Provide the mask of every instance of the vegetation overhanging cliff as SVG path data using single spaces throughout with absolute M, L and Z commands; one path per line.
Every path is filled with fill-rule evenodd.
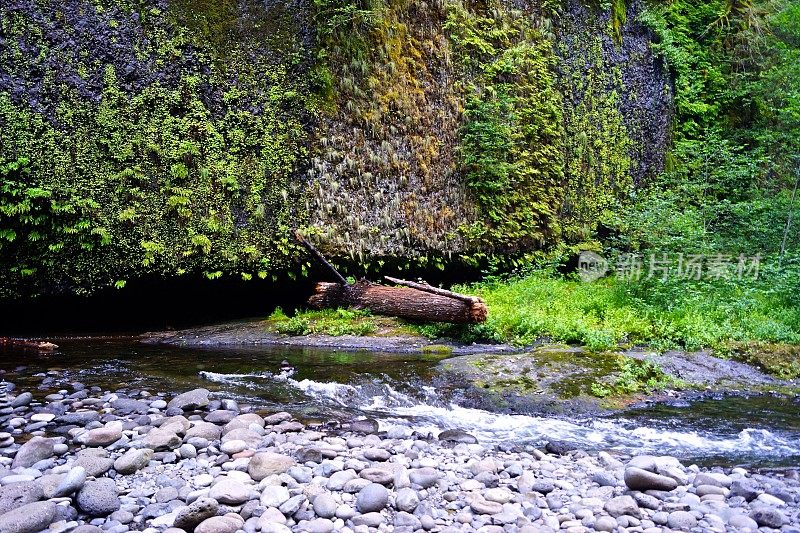
M 791 155 L 798 147 L 798 6 L 792 2 L 695 1 L 607 3 L 544 0 L 538 3 L 376 0 L 324 0 L 284 2 L 245 0 L 68 0 L 57 4 L 38 0 L 11 0 L 0 7 L 0 297 L 67 292 L 86 293 L 143 276 L 269 277 L 294 272 L 291 227 L 300 226 L 326 251 L 360 274 L 385 266 L 523 264 L 522 258 L 562 255 L 580 247 L 644 248 L 664 236 L 651 226 L 667 224 L 672 239 L 688 226 L 725 235 L 735 214 L 760 205 L 752 224 L 766 241 L 774 237 L 777 215 L 785 213 Z

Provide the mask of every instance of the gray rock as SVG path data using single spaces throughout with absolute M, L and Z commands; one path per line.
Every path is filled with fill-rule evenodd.
M 296 461 L 293 458 L 286 455 L 269 452 L 262 452 L 254 455 L 251 459 L 248 466 L 248 472 L 251 478 L 256 481 L 260 481 L 271 475 L 281 474 L 285 473 L 292 467 L 296 465 Z
M 391 453 L 385 449 L 379 448 L 369 448 L 363 451 L 364 458 L 370 461 L 378 461 L 382 462 L 387 461 L 391 458 Z
M 330 475 L 327 485 L 327 488 L 332 491 L 341 491 L 347 482 L 358 477 L 354 470 L 350 469 L 336 472 Z
M 33 399 L 33 395 L 29 392 L 22 392 L 12 400 L 10 405 L 14 408 L 26 406 L 30 404 Z
M 86 475 L 92 477 L 100 477 L 111 469 L 114 465 L 114 461 L 111 458 L 95 456 L 85 454 L 80 456 L 74 461 L 74 466 L 81 467 L 85 470 Z
M 43 498 L 44 494 L 42 486 L 38 482 L 32 481 L 25 481 L 6 485 L 0 487 L 0 515 L 17 508 L 37 501 Z
M 210 391 L 203 388 L 198 388 L 179 395 L 174 398 L 169 402 L 167 407 L 168 409 L 175 408 L 183 410 L 192 410 L 207 406 L 209 403 L 209 398 Z
M 202 522 L 195 528 L 194 533 L 234 533 L 244 525 L 244 521 L 240 516 L 230 513 L 223 516 L 215 516 L 207 519 Z
M 651 490 L 657 490 L 670 491 L 676 489 L 678 484 L 675 479 L 657 474 L 635 467 L 629 467 L 625 469 L 624 480 L 629 489 L 642 491 Z
M 103 531 L 100 527 L 92 525 L 85 524 L 74 529 L 71 533 L 103 533 Z
M 100 421 L 100 415 L 97 411 L 89 410 L 69 412 L 62 415 L 57 419 L 61 424 L 68 425 L 86 426 L 87 424 Z
M 272 507 L 277 508 L 291 498 L 288 488 L 278 485 L 270 485 L 265 487 L 261 495 L 260 501 L 262 506 L 269 508 Z
M 87 481 L 78 494 L 76 499 L 78 507 L 84 512 L 91 516 L 105 516 L 114 512 L 120 509 L 120 502 L 114 481 L 108 478 L 103 478 L 93 481 Z
M 379 430 L 379 425 L 376 419 L 369 418 L 357 420 L 351 422 L 350 426 L 350 430 L 357 433 L 368 434 L 376 434 Z
M 116 425 L 111 425 L 113 426 L 92 429 L 75 437 L 74 441 L 79 444 L 83 444 L 90 447 L 104 447 L 112 444 L 122 437 L 122 433 L 121 428 Z
M 668 515 L 668 524 L 671 529 L 685 530 L 689 530 L 697 526 L 697 519 L 692 513 L 685 511 L 674 511 Z
M 298 450 L 295 455 L 298 462 L 302 463 L 311 462 L 317 463 L 321 463 L 323 459 L 322 453 L 320 449 L 316 447 L 309 447 Z
M 374 483 L 378 483 L 387 486 L 393 485 L 394 479 L 394 473 L 388 470 L 381 468 L 366 468 L 359 473 L 359 477 Z
M 785 515 L 780 511 L 774 508 L 764 506 L 752 510 L 749 516 L 752 519 L 761 527 L 767 527 L 775 529 L 779 529 L 787 522 Z
M 211 441 L 219 440 L 222 432 L 222 428 L 210 422 L 197 422 L 185 432 L 185 437 L 187 440 L 194 437 L 199 437 Z
M 402 488 L 397 493 L 395 499 L 395 506 L 398 511 L 403 511 L 413 513 L 419 504 L 420 500 L 418 493 L 414 490 L 409 488 Z
M 355 526 L 377 527 L 384 523 L 384 518 L 380 513 L 376 512 L 372 512 L 352 517 L 352 521 Z
M 693 482 L 695 487 L 702 485 L 709 485 L 723 487 L 730 487 L 733 480 L 728 476 L 720 473 L 702 472 L 696 475 Z
M 421 528 L 422 524 L 419 518 L 409 513 L 400 511 L 396 514 L 394 520 L 394 526 L 397 527 L 411 528 L 411 530 L 416 530 Z
M 487 501 L 482 498 L 476 497 L 470 503 L 470 507 L 473 512 L 483 515 L 493 515 L 501 513 L 503 511 L 503 507 L 500 503 Z
M 640 517 L 640 511 L 635 501 L 631 496 L 623 495 L 608 500 L 604 506 L 604 509 L 614 518 L 625 515 L 636 517 Z
M 153 450 L 148 448 L 141 449 L 130 449 L 124 454 L 114 461 L 114 468 L 118 473 L 126 475 L 131 474 L 147 466 L 153 455 Z
M 591 479 L 600 486 L 606 486 L 613 487 L 618 484 L 618 480 L 614 474 L 610 472 L 604 471 L 597 471 L 591 474 Z
M 275 425 L 292 420 L 292 415 L 287 412 L 280 412 L 264 417 L 264 421 L 265 425 Z
M 146 414 L 150 406 L 146 403 L 142 401 L 126 398 L 120 398 L 111 402 L 111 406 L 118 414 L 127 415 L 134 413 L 142 414 Z
M 738 479 L 733 481 L 730 487 L 730 496 L 740 496 L 749 502 L 753 500 L 759 496 L 760 492 L 757 485 L 753 480 L 747 479 Z
M 156 451 L 171 450 L 178 448 L 182 443 L 182 439 L 173 431 L 169 428 L 154 428 L 148 432 L 143 441 L 145 446 Z
M 285 502 L 279 507 L 279 511 L 286 516 L 291 516 L 298 511 L 300 507 L 306 500 L 305 495 L 301 494 L 291 498 Z
M 223 478 L 212 486 L 208 494 L 209 497 L 214 499 L 223 504 L 234 505 L 240 505 L 251 499 L 252 491 L 242 483 L 232 478 Z
M 39 531 L 46 530 L 56 517 L 57 507 L 55 503 L 48 501 L 29 503 L 0 515 L 0 531 L 4 533 L 38 533 Z
M 747 528 L 753 531 L 757 530 L 759 526 L 757 522 L 748 516 L 740 513 L 732 514 L 728 520 L 728 524 L 732 527 L 739 529 L 743 529 Z
M 385 508 L 388 503 L 389 496 L 389 492 L 383 485 L 376 483 L 371 483 L 362 489 L 357 495 L 356 504 L 357 509 L 362 513 L 367 513 L 380 511 Z
M 199 524 L 205 520 L 216 515 L 219 505 L 216 500 L 209 498 L 199 498 L 186 507 L 179 510 L 174 521 L 174 527 L 188 531 L 192 531 Z
M 319 494 L 313 501 L 313 509 L 316 515 L 322 518 L 334 518 L 338 505 L 334 499 L 328 494 Z
M 448 442 L 468 444 L 477 444 L 478 442 L 477 438 L 470 434 L 459 430 L 452 429 L 443 431 L 438 435 L 438 440 Z
M 609 532 L 613 532 L 617 527 L 617 521 L 613 518 L 606 516 L 601 516 L 595 521 L 594 528 L 596 531 Z
M 58 484 L 53 493 L 53 497 L 65 497 L 81 490 L 87 479 L 87 472 L 83 466 L 75 466 L 64 476 Z
M 31 466 L 40 461 L 51 458 L 55 455 L 54 448 L 54 441 L 50 439 L 35 436 L 20 447 L 16 454 L 11 468 L 26 468 Z
M 429 488 L 436 485 L 442 474 L 437 470 L 429 467 L 417 469 L 409 471 L 409 477 L 411 482 L 423 488 Z

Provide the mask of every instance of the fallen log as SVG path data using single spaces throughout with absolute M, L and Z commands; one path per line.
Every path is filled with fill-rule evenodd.
M 486 320 L 488 312 L 486 305 L 480 298 L 461 294 L 435 287 L 423 282 L 413 282 L 386 276 L 386 280 L 401 286 L 393 287 L 372 283 L 366 280 L 350 284 L 322 254 L 296 230 L 295 237 L 307 251 L 337 282 L 319 282 L 316 287 L 316 293 L 309 298 L 308 303 L 316 309 L 344 307 L 359 309 L 368 309 L 373 313 L 418 321 L 460 323 L 480 323 Z
M 364 280 L 351 284 L 344 285 L 337 283 L 321 282 L 316 285 L 316 293 L 307 301 L 314 308 L 341 307 L 349 307 L 359 309 L 369 309 L 372 313 L 397 317 L 417 321 L 460 323 L 479 323 L 485 321 L 488 313 L 486 305 L 480 298 L 472 297 L 467 301 L 462 298 L 456 298 L 409 287 L 393 287 L 376 284 Z

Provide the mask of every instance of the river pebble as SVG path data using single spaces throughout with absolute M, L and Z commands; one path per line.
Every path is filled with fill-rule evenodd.
M 54 391 L 45 410 L 45 397 L 21 391 L 10 402 L 19 404 L 0 418 L 9 429 L 0 434 L 0 531 L 14 533 L 125 532 L 164 533 L 263 533 L 288 531 L 366 533 L 370 531 L 568 531 L 638 532 L 756 530 L 795 532 L 800 521 L 800 475 L 754 475 L 743 469 L 707 469 L 682 464 L 677 458 L 642 455 L 631 458 L 608 451 L 593 456 L 554 440 L 542 449 L 511 445 L 484 447 L 474 435 L 453 428 L 436 436 L 416 434 L 408 427 L 381 428 L 376 420 L 366 419 L 308 428 L 285 412 L 258 414 L 252 408 L 198 389 L 174 396 L 142 391 L 106 391 L 69 382 Z M 59 373 L 48 374 L 55 386 Z

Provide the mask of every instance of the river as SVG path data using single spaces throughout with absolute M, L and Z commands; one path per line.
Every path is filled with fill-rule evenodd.
M 4 350 L 0 368 L 8 373 L 7 379 L 25 388 L 34 387 L 50 391 L 75 381 L 113 391 L 119 388 L 145 390 L 169 395 L 200 386 L 266 410 L 285 410 L 306 421 L 348 420 L 361 415 L 377 418 L 384 429 L 407 425 L 422 433 L 454 427 L 471 433 L 484 443 L 542 444 L 554 439 L 588 451 L 617 450 L 629 453 L 670 454 L 701 465 L 739 465 L 758 468 L 778 468 L 800 464 L 800 406 L 795 399 L 773 396 L 721 396 L 634 408 L 608 415 L 551 416 L 538 413 L 512 414 L 490 412 L 468 404 L 460 394 L 459 386 L 440 377 L 436 362 L 413 354 L 396 354 L 260 347 L 228 349 L 191 349 L 141 344 L 134 338 L 90 338 L 58 341 L 59 349 L 49 355 L 11 349 Z M 278 367 L 285 358 L 296 370 L 291 377 L 280 376 Z M 42 385 L 43 373 L 60 370 Z

